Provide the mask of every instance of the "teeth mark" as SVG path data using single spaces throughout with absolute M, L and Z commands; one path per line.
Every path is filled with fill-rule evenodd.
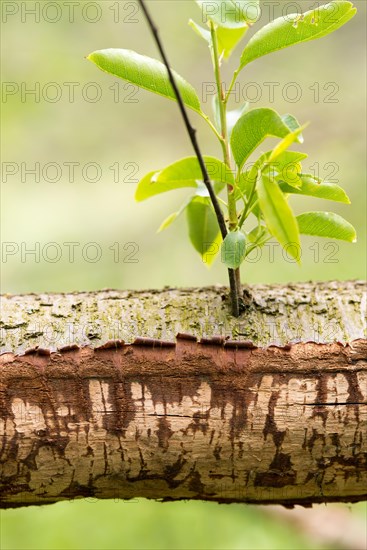
M 49 356 L 51 355 L 51 351 L 48 349 L 43 348 L 39 348 L 37 345 L 36 347 L 28 349 L 24 352 L 24 355 L 32 355 L 45 356 Z
M 76 351 L 80 349 L 78 345 L 77 344 L 73 344 L 71 345 L 67 345 L 62 347 L 58 349 L 59 352 L 64 353 L 72 351 Z
M 200 343 L 200 344 L 205 345 L 218 345 L 223 346 L 225 339 L 223 336 L 214 336 L 210 338 L 201 338 Z
M 104 344 L 95 348 L 94 347 L 95 351 L 101 351 L 111 349 L 118 349 L 123 347 L 125 343 L 123 340 L 109 340 Z
M 185 340 L 190 341 L 197 342 L 197 337 L 193 335 L 184 333 L 179 333 L 176 335 L 176 339 L 179 340 Z
M 141 337 L 137 337 L 133 343 L 134 346 L 139 346 L 156 348 L 157 347 L 164 348 L 168 348 L 175 347 L 177 343 L 173 342 L 165 341 L 157 339 Z
M 255 349 L 257 348 L 252 341 L 243 341 L 229 340 L 225 342 L 224 347 L 226 348 L 245 349 Z

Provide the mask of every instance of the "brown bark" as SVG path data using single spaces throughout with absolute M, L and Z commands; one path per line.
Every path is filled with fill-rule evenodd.
M 3 296 L 2 303 L 0 374 L 0 495 L 2 507 L 49 503 L 75 497 L 128 499 L 140 496 L 157 499 L 199 499 L 226 502 L 280 503 L 287 505 L 362 500 L 367 496 L 367 341 L 365 335 L 365 284 L 358 282 L 253 287 L 245 292 L 247 310 L 239 320 L 229 316 L 223 288 L 133 293 L 111 291 L 65 295 Z

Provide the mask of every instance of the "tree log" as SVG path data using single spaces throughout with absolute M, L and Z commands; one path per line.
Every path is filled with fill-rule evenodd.
M 107 291 L 86 293 L 2 296 L 0 359 L 0 497 L 2 508 L 49 503 L 75 498 L 127 498 L 142 497 L 164 500 L 198 499 L 222 502 L 279 503 L 289 506 L 334 501 L 356 502 L 367 497 L 367 384 L 366 287 L 363 282 L 336 282 L 271 286 L 259 285 L 244 289 L 245 311 L 238 320 L 230 316 L 225 287 L 196 289 L 131 292 Z

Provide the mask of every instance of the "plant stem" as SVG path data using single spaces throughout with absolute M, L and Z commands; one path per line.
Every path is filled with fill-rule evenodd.
M 217 130 L 215 126 L 210 119 L 206 114 L 202 112 L 203 113 L 199 113 L 212 130 L 216 136 L 218 140 L 222 143 L 223 141 L 223 139 L 221 135 Z
M 229 149 L 227 122 L 227 117 L 224 91 L 221 77 L 217 36 L 216 29 L 214 24 L 211 20 L 210 26 L 213 50 L 214 69 L 217 87 L 219 108 L 221 125 L 221 133 L 223 140 L 223 149 L 224 161 L 229 170 L 231 170 L 231 163 Z M 233 186 L 227 185 L 228 206 L 229 222 L 229 227 L 230 231 L 234 231 L 238 225 L 238 221 L 235 195 Z M 234 276 L 236 287 L 237 301 L 240 299 L 241 295 L 240 269 L 238 267 L 234 272 Z
M 170 82 L 174 91 L 184 122 L 201 169 L 204 183 L 208 191 L 216 215 L 223 240 L 224 240 L 228 232 L 225 221 L 224 216 L 216 196 L 208 174 L 207 169 L 196 138 L 196 131 L 192 126 L 189 120 L 182 98 L 181 94 L 178 88 L 166 54 L 159 36 L 159 32 L 153 21 L 145 4 L 144 0 L 138 0 L 155 40 L 163 61 L 167 69 Z M 234 270 L 228 270 L 229 276 L 231 301 L 232 309 L 232 316 L 239 317 L 239 310 L 237 279 Z
M 227 105 L 230 95 L 235 84 L 238 76 L 241 70 L 241 68 L 239 68 L 234 72 L 233 77 L 226 95 L 225 94 L 224 100 L 224 104 Z
M 255 194 L 257 180 L 259 176 L 257 173 L 255 181 L 252 188 L 246 205 L 241 216 L 239 223 L 239 227 L 241 228 L 246 219 L 250 213 L 253 207 L 253 205 L 251 208 L 251 203 Z

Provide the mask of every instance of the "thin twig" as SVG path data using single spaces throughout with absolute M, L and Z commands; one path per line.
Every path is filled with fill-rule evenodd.
M 200 166 L 204 183 L 207 189 L 214 208 L 223 240 L 224 240 L 228 232 L 223 214 L 216 196 L 207 171 L 204 160 L 199 147 L 196 136 L 196 131 L 190 123 L 182 97 L 177 85 L 166 54 L 159 36 L 159 31 L 154 23 L 146 6 L 144 0 L 138 0 L 139 3 L 146 18 L 159 50 L 163 61 L 167 69 L 170 82 L 174 91 L 189 136 Z M 231 294 L 232 312 L 233 316 L 238 317 L 239 313 L 237 286 L 234 270 L 228 269 Z
M 167 69 L 170 82 L 176 96 L 183 119 L 191 140 L 192 145 L 199 162 L 203 177 L 203 181 L 207 188 L 216 214 L 223 239 L 224 239 L 227 234 L 227 229 L 222 211 L 220 207 L 213 189 L 196 137 L 196 131 L 192 126 L 189 120 L 182 98 L 181 94 L 178 88 L 173 74 L 169 64 L 167 56 L 165 52 L 159 36 L 159 32 L 152 19 L 143 0 L 138 0 L 141 6 L 153 34 L 162 58 Z

